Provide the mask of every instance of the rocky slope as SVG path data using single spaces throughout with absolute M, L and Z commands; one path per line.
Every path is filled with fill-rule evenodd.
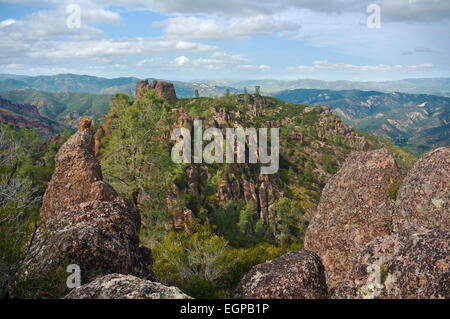
M 45 117 L 41 116 L 36 106 L 29 104 L 17 104 L 5 99 L 0 96 L 0 123 L 9 123 L 17 127 L 27 128 L 32 129 L 36 129 L 44 136 L 49 137 L 53 135 L 57 132 L 63 128 L 59 124 Z
M 362 91 L 354 90 L 342 91 L 297 89 L 278 92 L 273 96 L 290 102 L 317 105 L 329 105 L 333 111 L 354 127 L 391 140 L 397 144 L 410 150 L 418 155 L 424 151 L 441 146 L 450 146 L 449 130 L 450 120 L 450 98 L 423 94 L 409 94 L 397 92 L 391 93 L 384 93 L 373 91 Z
M 188 196 L 194 199 L 181 208 L 174 221 L 174 225 L 181 225 L 183 219 L 188 220 L 198 216 L 201 211 L 208 211 L 206 218 L 212 223 L 217 223 L 219 211 L 227 209 L 229 205 L 241 201 L 245 204 L 251 204 L 253 212 L 253 229 L 260 220 L 266 229 L 273 227 L 276 218 L 274 204 L 285 196 L 301 204 L 305 218 L 314 215 L 322 188 L 335 171 L 344 163 L 345 159 L 352 150 L 364 150 L 377 147 L 371 137 L 367 138 L 360 135 L 348 126 L 327 107 L 311 107 L 289 103 L 255 94 L 234 95 L 217 99 L 200 98 L 196 99 L 175 99 L 175 93 L 170 85 L 144 82 L 139 82 L 136 90 L 137 98 L 131 106 L 124 106 L 118 97 L 112 105 L 103 125 L 96 134 L 97 155 L 101 158 L 102 138 L 108 139 L 109 134 L 118 121 L 117 108 L 131 108 L 142 99 L 140 92 L 144 87 L 150 90 L 154 90 L 168 102 L 169 114 L 173 124 L 167 127 L 163 138 L 169 140 L 170 133 L 174 127 L 184 127 L 192 130 L 195 120 L 203 120 L 203 131 L 212 126 L 218 128 L 225 134 L 225 129 L 229 127 L 257 128 L 262 127 L 280 127 L 280 168 L 278 173 L 271 175 L 260 175 L 261 164 L 220 164 L 212 166 L 208 164 L 187 164 L 181 176 L 174 176 L 175 183 L 168 197 L 181 198 Z M 414 160 L 412 156 L 396 148 L 396 157 L 402 158 L 402 164 L 407 168 Z

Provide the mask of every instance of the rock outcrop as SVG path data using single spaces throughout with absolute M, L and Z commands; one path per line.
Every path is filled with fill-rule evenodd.
M 416 230 L 408 228 L 395 235 L 380 237 L 367 244 L 357 255 L 351 269 L 347 275 L 345 280 L 340 283 L 335 291 L 333 298 L 450 298 L 450 286 L 449 282 L 450 272 L 450 260 L 449 253 L 450 232 L 442 229 Z
M 137 83 L 136 88 L 136 97 L 138 97 L 140 92 L 143 88 L 147 88 L 149 90 L 155 90 L 157 95 L 161 97 L 167 102 L 171 100 L 172 99 L 176 99 L 176 93 L 173 84 L 169 82 L 164 81 L 160 81 L 154 80 L 150 83 L 146 80 L 142 80 Z
M 113 188 L 102 181 L 100 166 L 94 155 L 94 140 L 89 121 L 83 121 L 80 125 L 80 130 L 71 137 L 62 145 L 55 158 L 55 170 L 44 196 L 41 211 L 43 222 L 30 245 L 30 256 L 28 271 L 45 272 L 64 260 L 72 264 L 78 264 L 81 269 L 82 283 L 96 276 L 115 272 L 145 276 L 151 275 L 147 268 L 149 260 L 147 252 L 139 247 L 140 214 L 134 204 L 123 198 L 119 197 Z
M 354 152 L 349 156 L 339 172 L 332 177 L 323 190 L 317 212 L 312 219 L 306 233 L 304 243 L 305 249 L 316 252 L 320 257 L 325 267 L 328 287 L 333 288 L 344 278 L 354 257 L 361 247 L 379 236 L 390 234 L 391 230 L 391 218 L 393 202 L 390 193 L 391 185 L 397 181 L 401 180 L 401 174 L 393 156 L 386 148 L 368 152 Z
M 450 147 L 442 147 L 429 152 L 418 161 L 408 173 L 398 190 L 394 217 L 394 221 L 396 228 L 401 229 L 408 226 L 408 224 L 429 228 L 439 227 L 450 231 Z
M 325 280 L 324 268 L 318 256 L 314 253 L 310 251 L 293 251 L 275 259 L 256 266 L 251 269 L 249 273 L 245 275 L 233 293 L 234 298 L 263 299 L 312 299 L 327 298 L 327 286 Z
M 160 283 L 153 282 L 130 275 L 115 274 L 111 274 L 96 279 L 89 283 L 80 287 L 74 289 L 63 299 L 190 299 L 190 297 L 181 292 L 177 287 L 167 287 Z
M 68 207 L 92 200 L 110 201 L 117 197 L 117 195 L 113 188 L 107 184 L 102 182 L 102 177 L 101 168 L 94 155 L 94 141 L 91 129 L 90 127 L 80 130 L 69 138 L 61 147 L 55 157 L 55 169 L 51 180 L 49 183 L 43 198 L 43 203 L 40 212 L 42 218 L 47 219 L 57 213 L 62 211 Z

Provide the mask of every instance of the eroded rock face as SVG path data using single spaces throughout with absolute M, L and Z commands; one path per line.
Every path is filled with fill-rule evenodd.
M 237 287 L 233 294 L 233 298 L 266 299 L 312 299 L 327 298 L 327 286 L 325 280 L 324 268 L 318 256 L 314 253 L 310 251 L 297 251 L 290 252 L 278 258 L 253 267 L 248 274 L 246 274 Z
M 386 148 L 368 152 L 355 152 L 350 155 L 339 172 L 332 177 L 323 190 L 317 212 L 312 219 L 306 233 L 304 243 L 304 248 L 316 252 L 320 257 L 325 267 L 328 287 L 334 288 L 338 282 L 342 280 L 347 272 L 354 257 L 361 247 L 377 237 L 390 234 L 392 226 L 391 221 L 393 202 L 389 191 L 393 182 L 401 179 L 400 171 L 392 154 Z
M 80 287 L 74 289 L 63 299 L 190 299 L 190 297 L 186 295 L 177 288 L 175 287 L 168 287 L 160 283 L 138 278 L 131 275 L 111 274 L 96 279 L 89 283 Z
M 409 224 L 430 228 L 437 227 L 450 231 L 450 147 L 443 147 L 434 150 L 423 156 L 413 167 L 408 173 L 398 190 L 394 217 L 395 226 L 399 229 L 405 228 Z
M 339 298 L 450 298 L 449 270 L 450 266 L 449 248 L 450 232 L 442 229 L 435 229 L 421 230 L 408 228 L 394 235 L 379 237 L 368 244 L 358 253 L 351 269 L 344 280 L 338 286 L 333 297 Z
M 136 97 L 139 95 L 140 91 L 144 88 L 146 88 L 150 90 L 155 90 L 157 95 L 161 97 L 167 102 L 171 100 L 172 99 L 176 99 L 176 93 L 173 84 L 169 82 L 163 81 L 159 81 L 155 80 L 153 81 L 149 84 L 148 80 L 142 80 L 137 83 L 136 90 Z
M 41 216 L 44 220 L 49 218 L 68 207 L 92 200 L 102 200 L 109 201 L 118 195 L 114 191 L 111 187 L 97 184 L 102 180 L 101 168 L 94 155 L 94 139 L 90 126 L 77 132 L 68 139 L 61 147 L 55 157 L 55 170 L 44 195 L 43 202 L 40 212 Z M 84 126 L 89 125 L 84 122 Z

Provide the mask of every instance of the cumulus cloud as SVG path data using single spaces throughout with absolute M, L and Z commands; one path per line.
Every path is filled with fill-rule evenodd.
M 260 36 L 276 34 L 282 36 L 286 35 L 297 34 L 299 29 L 301 29 L 301 23 L 295 22 L 278 20 L 274 17 L 260 15 L 239 19 L 224 20 L 220 19 L 189 17 L 176 17 L 153 23 L 153 26 L 162 27 L 166 37 L 173 38 L 180 38 L 202 40 L 244 39 L 253 36 Z
M 176 58 L 175 59 L 174 61 L 176 65 L 181 66 L 187 63 L 190 60 L 185 56 L 180 56 Z

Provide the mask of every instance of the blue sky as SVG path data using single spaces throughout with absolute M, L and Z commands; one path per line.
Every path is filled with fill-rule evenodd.
M 52 0 L 46 1 L 24 0 L 0 0 L 0 73 L 7 73 L 31 75 L 67 73 L 85 74 L 108 77 L 133 76 L 144 78 L 153 77 L 174 80 L 225 79 L 288 79 L 310 78 L 328 80 L 387 80 L 416 77 L 450 77 L 449 33 L 450 29 L 450 0 L 383 0 L 377 1 L 355 0 L 287 0 L 283 1 L 255 0 L 242 1 L 186 0 Z M 374 17 L 378 9 L 380 22 L 374 29 Z

